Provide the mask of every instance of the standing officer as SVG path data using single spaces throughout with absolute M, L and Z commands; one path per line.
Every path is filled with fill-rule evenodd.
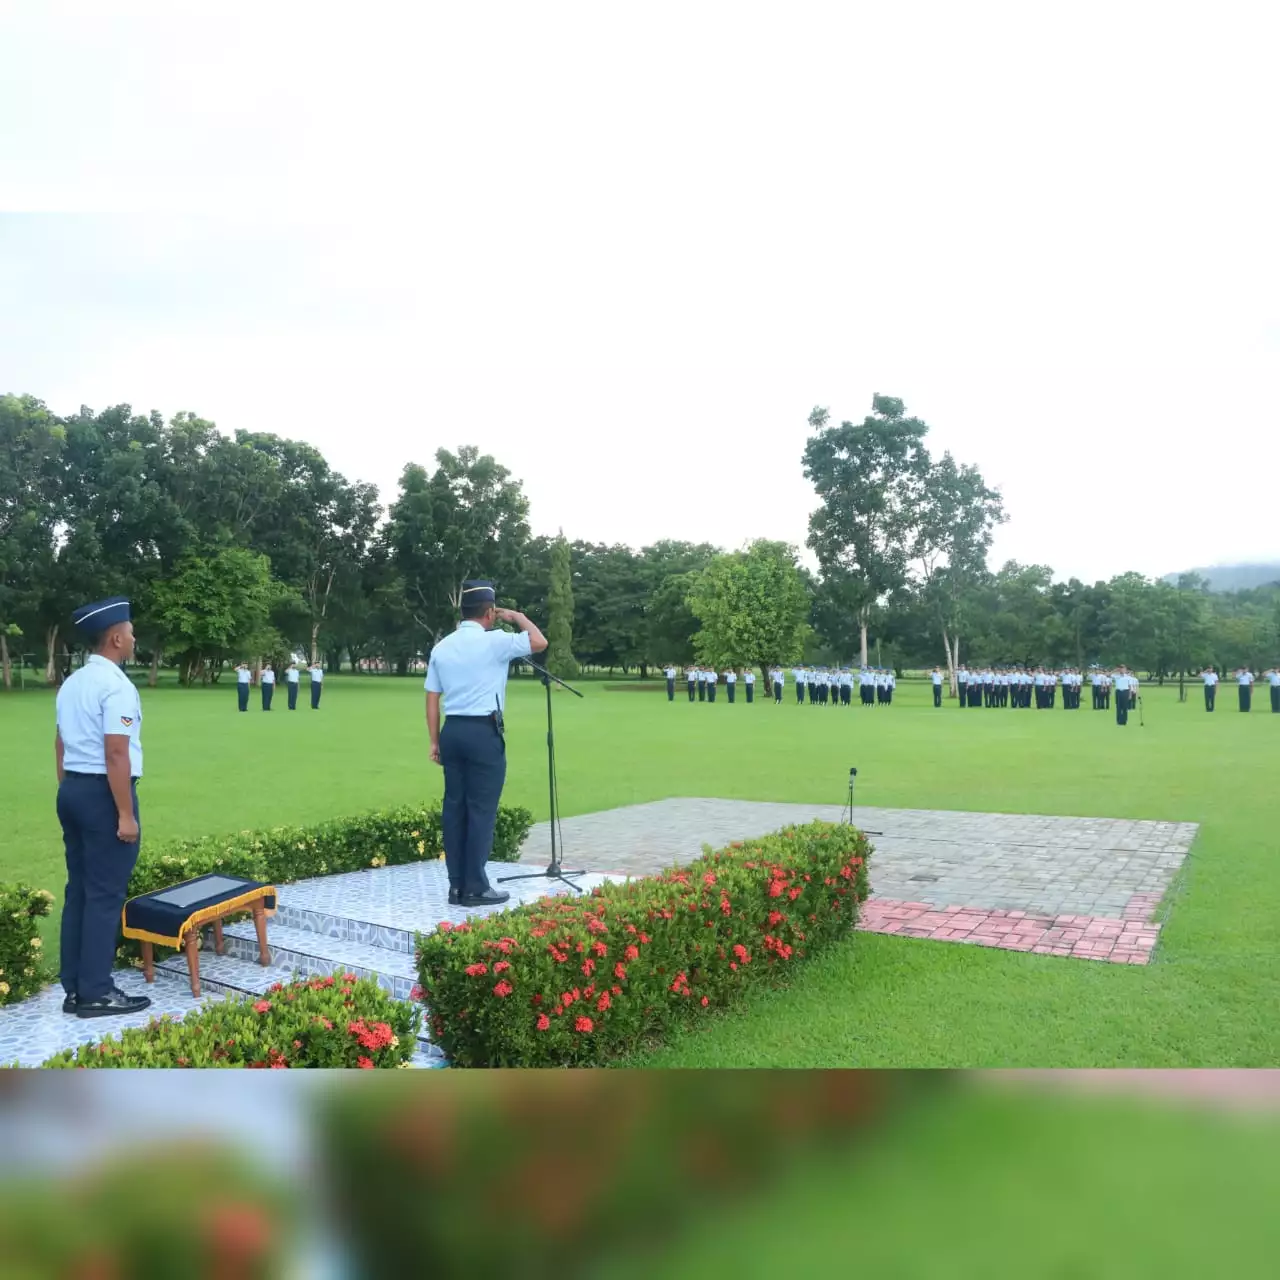
M 749 705 L 753 704 L 755 677 L 754 671 L 749 668 L 744 673 L 744 680 L 746 701 Z
M 697 692 L 699 702 L 705 702 L 707 694 L 707 673 L 705 669 L 699 665 L 696 670 Z
M 774 701 L 775 705 L 781 705 L 783 699 L 784 683 L 784 674 L 782 668 L 779 666 L 774 668 L 772 675 L 772 681 Z
M 252 677 L 252 673 L 247 663 L 240 663 L 236 668 L 238 703 L 239 712 L 247 712 Z
M 1269 685 L 1271 709 L 1272 713 L 1280 713 L 1280 671 L 1273 667 L 1265 673 Z
M 807 673 L 802 663 L 792 670 L 792 674 L 796 689 L 796 698 L 798 704 L 803 704 L 805 697 L 805 688 Z
M 313 710 L 318 708 L 320 703 L 324 673 L 323 668 L 317 660 L 309 669 L 311 706 Z
M 707 669 L 706 676 L 707 698 L 708 702 L 714 703 L 716 696 L 718 680 L 718 674 L 713 666 Z
M 57 694 L 55 753 L 58 783 L 57 812 L 64 838 L 67 879 L 61 931 L 61 980 L 65 993 L 63 1012 L 89 1018 L 134 1013 L 149 1007 L 150 999 L 126 995 L 115 985 L 112 975 L 119 922 L 139 850 L 140 832 L 136 785 L 142 775 L 141 706 L 138 691 L 119 666 L 133 655 L 135 643 L 128 600 L 120 596 L 78 608 L 72 619 L 93 645 L 84 666 L 68 678 Z
M 728 702 L 732 705 L 735 701 L 736 686 L 737 678 L 736 670 L 731 668 L 726 670 L 725 675 Z
M 264 666 L 261 676 L 262 709 L 270 712 L 273 696 L 276 677 L 272 665 L 268 663 Z
M 1213 712 L 1215 707 L 1216 689 L 1218 678 L 1216 671 L 1209 665 L 1201 673 L 1204 686 L 1204 692 L 1205 708 L 1207 712 Z
M 931 678 L 933 693 L 933 704 L 936 709 L 942 707 L 942 675 L 939 668 L 935 666 L 933 670 Z
M 686 668 L 686 676 L 688 699 L 690 703 L 694 702 L 695 698 L 697 675 L 697 671 L 696 667 L 691 666 Z
M 676 670 L 674 666 L 668 663 L 664 670 L 664 675 L 666 680 L 668 699 L 669 702 L 673 702 L 675 694 L 675 686 Z
M 1246 667 L 1238 669 L 1236 677 L 1238 685 L 1239 711 L 1248 713 L 1251 709 L 1251 688 L 1255 678 L 1250 670 Z
M 1115 693 L 1116 721 L 1118 725 L 1127 725 L 1127 718 L 1130 707 L 1130 695 L 1132 677 L 1128 673 L 1127 667 L 1121 664 L 1114 677 L 1113 685 Z
M 298 695 L 300 674 L 296 662 L 291 662 L 286 674 L 288 701 L 288 708 L 291 712 L 296 709 Z
M 499 803 L 507 769 L 502 714 L 510 662 L 544 651 L 548 642 L 537 627 L 521 613 L 496 607 L 492 583 L 477 580 L 463 583 L 460 626 L 431 649 L 426 680 L 426 715 L 432 761 L 443 766 L 445 787 L 442 815 L 442 836 L 450 884 L 449 903 L 477 908 L 505 903 L 510 895 L 490 888 L 484 869 L 491 853 Z M 498 619 L 519 626 L 520 635 L 491 630 Z M 443 731 L 440 724 L 441 698 L 447 711 Z

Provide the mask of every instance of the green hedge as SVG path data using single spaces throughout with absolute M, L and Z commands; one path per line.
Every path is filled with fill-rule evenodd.
M 287 827 L 209 837 L 143 849 L 129 884 L 129 897 L 152 892 L 203 874 L 219 872 L 280 885 L 304 879 L 376 867 L 435 859 L 442 856 L 441 807 L 438 803 L 427 806 L 412 806 L 336 819 L 312 827 Z M 492 856 L 495 861 L 515 861 L 532 824 L 532 813 L 523 807 L 500 807 Z
M 53 897 L 48 891 L 35 889 L 23 884 L 0 884 L 0 1006 L 16 1003 L 39 991 L 48 981 L 48 964 L 44 957 L 38 922 L 39 918 L 48 916 Z
M 540 1066 L 602 1063 L 668 1031 L 674 1023 L 696 1021 L 737 1000 L 743 991 L 770 982 L 851 931 L 868 892 L 867 863 L 871 850 L 864 834 L 850 826 L 814 822 L 733 846 L 657 877 L 603 885 L 582 899 L 550 898 L 453 928 L 443 923 L 436 932 L 416 939 L 420 986 L 431 1017 L 433 1037 L 456 1066 Z
M 392 1068 L 407 1064 L 414 1052 L 422 1011 L 393 998 L 372 981 L 348 974 L 276 984 L 263 996 L 233 997 L 205 1005 L 182 1019 L 154 1018 L 146 1027 L 126 1029 L 119 1034 L 55 1054 L 41 1065 L 50 1068 L 193 1068 L 216 1067 L 297 1068 Z

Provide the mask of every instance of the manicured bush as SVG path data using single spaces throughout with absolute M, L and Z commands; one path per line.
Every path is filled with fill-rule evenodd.
M 333 1214 L 342 1222 L 355 1272 L 367 1276 L 409 1274 L 427 1256 L 441 1275 L 517 1275 L 523 1280 L 567 1280 L 610 1273 L 601 1256 L 629 1253 L 672 1238 L 717 1207 L 741 1203 L 743 1212 L 767 1213 L 771 1184 L 799 1164 L 809 1166 L 832 1151 L 853 1150 L 875 1123 L 953 1080 L 952 1073 L 867 1071 L 683 1072 L 445 1072 L 426 1090 L 415 1081 L 392 1077 L 381 1088 L 325 1091 L 316 1119 L 317 1152 L 325 1164 Z M 475 1230 L 470 1224 L 487 1221 L 501 1204 L 501 1230 Z M 760 1269 L 764 1274 L 789 1274 L 784 1264 Z M 663 1257 L 647 1270 L 664 1275 Z
M 203 838 L 143 849 L 129 885 L 129 896 L 151 892 L 203 874 L 221 872 L 281 885 L 308 878 L 442 857 L 441 810 L 438 803 L 334 819 L 313 827 L 286 827 Z M 492 858 L 496 861 L 515 861 L 532 824 L 532 812 L 520 807 L 503 807 L 499 811 Z
M 868 891 L 867 862 L 871 850 L 864 834 L 850 826 L 815 822 L 735 845 L 653 878 L 603 885 L 584 898 L 551 898 L 455 927 L 445 924 L 416 941 L 420 986 L 431 1017 L 433 1037 L 455 1066 L 534 1066 L 602 1063 L 668 1031 L 674 1023 L 696 1020 L 734 1001 L 746 989 L 773 981 L 836 939 L 847 937 Z
M 48 915 L 53 898 L 51 893 L 21 884 L 0 884 L 0 1006 L 18 1002 L 39 991 L 48 980 L 47 963 L 44 958 L 42 940 L 39 934 L 38 919 Z
M 182 1019 L 154 1018 L 146 1027 L 125 1029 L 118 1035 L 57 1053 L 41 1065 L 56 1068 L 223 1067 L 290 1068 L 391 1068 L 403 1065 L 413 1056 L 422 1011 L 393 998 L 373 982 L 347 974 L 274 985 L 264 996 L 234 997 L 206 1005 Z
M 261 1162 L 225 1143 L 184 1136 L 181 1141 L 155 1141 L 90 1165 L 83 1156 L 68 1174 L 59 1177 L 14 1164 L 11 1177 L 0 1182 L 0 1270 L 8 1277 L 119 1280 L 212 1280 L 233 1275 L 240 1280 L 275 1280 L 295 1273 L 298 1204 L 282 1178 L 264 1169 Z

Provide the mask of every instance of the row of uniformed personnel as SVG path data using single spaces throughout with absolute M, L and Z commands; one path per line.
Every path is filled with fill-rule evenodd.
M 750 704 L 754 701 L 755 672 L 745 668 L 740 675 L 737 669 L 730 668 L 720 673 L 713 667 L 692 666 L 685 670 L 689 701 L 715 702 L 717 689 L 722 680 L 725 685 L 729 703 L 735 703 L 737 685 L 740 679 L 744 686 L 746 702 Z M 674 665 L 668 664 L 664 669 L 669 702 L 674 700 L 677 671 Z
M 1250 712 L 1252 688 L 1257 679 L 1248 667 L 1240 667 L 1233 674 L 1238 690 L 1238 707 L 1241 712 Z M 1204 689 L 1206 711 L 1214 712 L 1216 699 L 1216 688 L 1220 678 L 1212 668 L 1205 668 L 1201 673 Z M 1273 713 L 1280 713 L 1280 668 L 1273 667 L 1264 672 L 1262 678 L 1268 682 L 1270 691 L 1270 708 Z
M 242 663 L 236 666 L 238 706 L 240 713 L 248 710 L 250 686 L 253 680 L 253 673 L 248 663 Z M 259 679 L 261 691 L 261 704 L 264 711 L 271 711 L 277 677 L 271 663 L 263 666 Z M 288 694 L 288 710 L 296 710 L 301 671 L 298 663 L 291 663 L 284 673 Z M 307 668 L 310 684 L 311 709 L 319 709 L 324 675 L 323 667 L 315 663 Z

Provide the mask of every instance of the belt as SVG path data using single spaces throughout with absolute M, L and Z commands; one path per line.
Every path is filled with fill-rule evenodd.
M 106 781 L 108 776 L 106 773 L 92 773 L 70 770 L 64 770 L 64 776 L 69 777 L 95 779 Z M 135 784 L 141 781 L 141 776 L 131 776 L 130 782 Z
M 492 721 L 492 713 L 488 714 L 472 715 L 464 715 L 460 714 L 452 715 L 446 715 L 446 723 L 451 720 L 456 721 Z

